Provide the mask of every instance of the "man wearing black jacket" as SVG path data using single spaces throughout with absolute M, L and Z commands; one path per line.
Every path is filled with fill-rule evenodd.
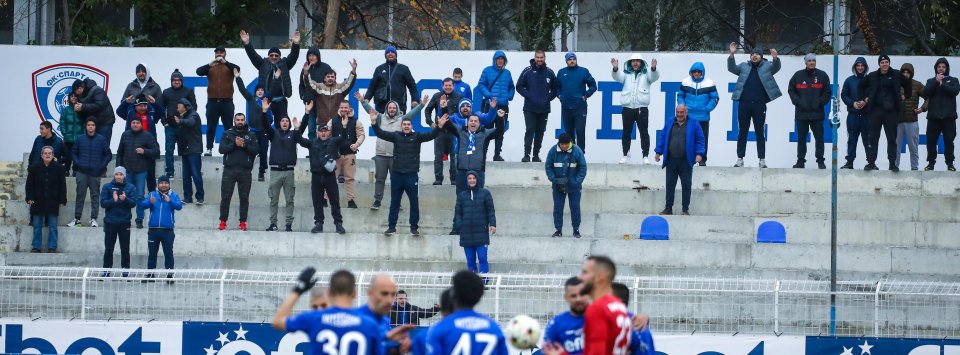
M 956 171 L 954 164 L 954 140 L 956 136 L 956 124 L 958 116 L 956 105 L 956 98 L 960 92 L 960 83 L 958 79 L 949 75 L 949 64 L 946 58 L 939 58 L 935 64 L 935 76 L 927 81 L 923 93 L 928 105 L 927 117 L 928 121 L 926 133 L 927 137 L 927 156 L 928 164 L 924 170 L 933 170 L 936 162 L 938 141 L 941 134 L 943 135 L 945 146 L 944 158 L 949 171 Z
M 235 184 L 239 190 L 239 230 L 244 231 L 248 230 L 246 223 L 249 205 L 249 194 L 252 183 L 252 177 L 251 173 L 256 155 L 260 152 L 257 136 L 247 128 L 245 115 L 237 112 L 234 116 L 232 128 L 223 134 L 219 148 L 219 152 L 223 155 L 223 164 L 224 168 L 222 177 L 219 230 L 225 230 L 229 213 L 230 205 Z
M 238 69 L 233 70 L 237 87 L 242 96 L 244 97 L 247 103 L 247 119 L 249 130 L 253 132 L 257 136 L 259 148 L 258 152 L 260 164 L 259 163 L 258 181 L 265 181 L 265 174 L 267 167 L 269 140 L 267 136 L 267 131 L 273 121 L 272 114 L 269 110 L 270 106 L 270 102 L 264 95 L 264 89 L 261 85 L 257 85 L 255 89 L 255 93 L 251 93 L 245 86 Z
M 436 315 L 440 310 L 440 304 L 435 304 L 429 308 L 422 308 L 408 302 L 407 292 L 403 290 L 397 291 L 396 300 L 392 305 L 390 312 L 390 325 L 394 327 L 407 324 L 419 325 L 419 319 L 430 318 Z
M 315 224 L 310 233 L 321 233 L 323 229 L 324 218 L 323 211 L 323 201 L 326 194 L 334 221 L 336 232 L 340 234 L 345 234 L 339 200 L 339 193 L 336 175 L 336 162 L 339 157 L 340 147 L 344 140 L 343 127 L 340 120 L 331 120 L 328 125 L 318 125 L 317 138 L 311 141 L 309 147 L 309 156 L 311 176 L 311 198 L 313 207 Z M 307 124 L 302 124 L 298 133 L 302 137 L 303 133 L 308 126 Z M 335 132 L 331 134 L 331 125 Z
M 288 99 L 293 93 L 290 75 L 290 70 L 294 68 L 299 56 L 299 44 L 301 37 L 298 31 L 294 31 L 290 38 L 291 44 L 290 52 L 287 57 L 281 59 L 281 54 L 278 47 L 273 47 L 268 50 L 268 57 L 261 57 L 249 42 L 249 34 L 241 29 L 240 35 L 245 51 L 253 66 L 258 68 L 259 84 L 263 86 L 267 91 L 265 95 L 271 99 L 271 111 L 275 117 L 287 116 Z M 282 85 L 276 86 L 272 85 L 274 80 L 279 80 Z M 279 77 L 275 77 L 274 73 L 279 70 Z
M 516 89 L 517 93 L 524 97 L 524 105 L 523 110 L 526 128 L 524 138 L 524 155 L 520 162 L 530 162 L 532 157 L 532 162 L 541 162 L 539 155 L 549 115 L 551 111 L 550 105 L 552 100 L 556 98 L 559 83 L 553 70 L 545 65 L 545 53 L 541 50 L 537 50 L 533 59 L 529 60 L 531 65 L 524 69 L 517 80 Z
M 105 138 L 109 147 L 112 140 L 113 125 L 115 122 L 114 110 L 106 93 L 94 80 L 88 78 L 83 80 L 77 79 L 72 85 L 72 90 L 78 98 L 78 103 L 74 104 L 74 109 L 78 117 L 82 120 L 93 120 L 97 125 L 96 133 Z
M 454 90 L 453 78 L 444 78 L 442 85 L 442 91 L 434 94 L 426 105 L 425 109 L 425 121 L 430 126 L 434 125 L 434 118 L 438 118 L 444 114 L 452 115 L 456 113 L 456 108 L 454 104 L 458 103 L 462 100 L 462 96 Z M 442 185 L 443 179 L 443 156 L 447 154 L 450 163 L 449 171 L 450 183 L 455 185 L 456 174 L 456 170 L 454 142 L 455 136 L 444 130 L 434 141 L 434 169 L 435 181 L 432 185 Z
M 808 53 L 804 58 L 806 68 L 796 72 L 791 79 L 788 86 L 788 93 L 795 108 L 795 117 L 798 135 L 797 146 L 797 161 L 793 168 L 804 168 L 808 134 L 811 130 L 816 141 L 815 155 L 819 169 L 826 169 L 824 156 L 823 131 L 823 124 L 826 117 L 825 105 L 830 102 L 832 92 L 829 77 L 825 72 L 816 68 L 816 56 L 812 53 Z
M 375 69 L 370 82 L 369 87 L 364 96 L 365 100 L 373 100 L 377 112 L 386 112 L 386 106 L 391 101 L 397 101 L 399 112 L 405 112 L 407 107 L 406 100 L 407 93 L 403 90 L 408 89 L 411 101 L 413 106 L 418 105 L 418 92 L 416 83 L 407 65 L 397 63 L 397 49 L 393 46 L 388 46 L 384 54 L 386 62 L 380 65 Z
M 130 122 L 130 129 L 122 134 L 117 151 L 117 159 L 116 166 L 124 167 L 127 172 L 127 178 L 135 188 L 135 195 L 127 197 L 134 199 L 135 204 L 142 199 L 146 190 L 150 166 L 154 164 L 160 153 L 159 147 L 153 134 L 143 129 L 141 120 L 133 118 Z M 136 222 L 137 228 L 143 228 L 144 209 L 137 207 L 136 214 Z
M 881 129 L 883 130 L 887 141 L 887 157 L 891 171 L 899 171 L 895 163 L 896 156 L 899 152 L 896 142 L 896 135 L 900 109 L 902 103 L 901 88 L 904 96 L 911 96 L 912 86 L 909 81 L 904 80 L 900 71 L 890 68 L 890 57 L 883 53 L 878 59 L 879 69 L 868 74 L 866 78 L 859 83 L 859 89 L 864 95 L 870 117 L 870 145 L 867 150 L 867 164 L 864 169 L 868 171 L 879 169 L 875 163 L 878 156 L 878 147 Z
M 270 201 L 270 226 L 265 230 L 270 231 L 278 231 L 277 220 L 280 190 L 283 189 L 285 201 L 285 209 L 286 219 L 285 231 L 290 232 L 292 228 L 294 207 L 295 185 L 294 169 L 297 162 L 297 144 L 309 149 L 310 141 L 302 137 L 298 130 L 299 124 L 295 118 L 291 121 L 290 117 L 282 117 L 278 129 L 267 126 L 266 131 L 267 137 L 270 141 L 270 180 L 268 194 Z M 312 108 L 312 100 L 306 106 L 307 115 L 303 116 L 309 119 Z
M 197 107 L 195 94 L 193 88 L 183 86 L 183 74 L 176 68 L 170 78 L 171 86 L 163 91 L 159 100 L 160 106 L 164 108 L 165 115 L 161 118 L 161 122 L 164 128 L 165 138 L 164 156 L 165 158 L 165 172 L 168 177 L 174 177 L 175 172 L 174 167 L 174 159 L 176 144 L 178 137 L 178 127 L 173 122 L 173 117 L 177 115 L 177 107 L 179 99 L 185 99 L 189 101 L 193 107 Z
M 429 133 L 414 132 L 410 121 L 404 120 L 401 124 L 401 132 L 395 132 L 383 131 L 379 126 L 376 115 L 371 115 L 371 124 L 377 137 L 386 141 L 394 143 L 392 170 L 390 175 L 391 183 L 391 201 L 388 219 L 388 228 L 383 234 L 388 237 L 395 233 L 402 195 L 406 193 L 410 203 L 410 210 L 409 221 L 412 236 L 420 236 L 418 225 L 419 221 L 418 176 L 421 144 L 434 139 L 439 135 L 440 130 L 449 119 L 446 113 L 439 118 L 438 123 Z
M 177 128 L 178 132 L 177 142 L 178 153 L 181 157 L 183 178 L 183 203 L 193 203 L 194 187 L 196 188 L 196 203 L 199 205 L 203 204 L 205 195 L 201 171 L 202 165 L 201 155 L 203 151 L 203 144 L 201 130 L 201 120 L 194 107 L 185 97 L 177 102 L 177 114 L 172 119 L 171 124 Z

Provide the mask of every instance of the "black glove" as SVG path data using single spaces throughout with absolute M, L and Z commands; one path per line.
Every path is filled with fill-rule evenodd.
M 312 288 L 316 282 L 313 278 L 316 272 L 316 269 L 312 267 L 307 267 L 301 272 L 293 289 L 293 291 L 301 295 Z

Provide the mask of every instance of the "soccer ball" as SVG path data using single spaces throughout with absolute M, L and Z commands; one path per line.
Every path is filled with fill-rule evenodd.
M 539 323 L 534 319 L 526 315 L 519 315 L 510 320 L 505 329 L 505 335 L 510 345 L 517 349 L 523 350 L 533 348 L 538 342 L 541 337 L 541 328 Z

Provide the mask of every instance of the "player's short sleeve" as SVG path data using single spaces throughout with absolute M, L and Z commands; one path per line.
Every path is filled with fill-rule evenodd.
M 554 334 L 556 330 L 556 325 L 558 317 L 555 317 L 549 321 L 546 326 L 544 334 L 544 342 L 550 342 L 557 343 L 558 339 L 556 338 L 556 334 Z
M 309 314 L 305 313 L 301 313 L 301 314 L 293 316 L 288 317 L 285 322 L 285 326 L 288 332 L 303 331 L 307 331 L 308 327 L 311 323 L 310 319 Z

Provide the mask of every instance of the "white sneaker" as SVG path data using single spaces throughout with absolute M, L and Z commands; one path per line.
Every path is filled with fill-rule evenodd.
M 767 168 L 767 166 L 764 159 L 760 159 L 759 162 L 759 168 Z
M 738 158 L 736 163 L 735 163 L 734 167 L 743 167 L 744 165 L 743 160 L 742 158 Z
M 204 152 L 204 156 L 212 156 L 212 149 L 206 149 L 205 154 Z
M 626 164 L 628 161 L 628 156 L 624 156 L 620 159 L 619 164 Z
M 91 219 L 90 222 L 90 227 L 94 227 L 95 228 L 99 227 L 98 223 L 97 223 L 96 219 Z
M 78 219 L 74 219 L 67 224 L 68 227 L 82 227 L 82 224 L 80 220 Z
M 643 164 L 645 165 L 649 165 L 650 163 L 650 162 L 649 158 L 645 156 L 643 159 Z

